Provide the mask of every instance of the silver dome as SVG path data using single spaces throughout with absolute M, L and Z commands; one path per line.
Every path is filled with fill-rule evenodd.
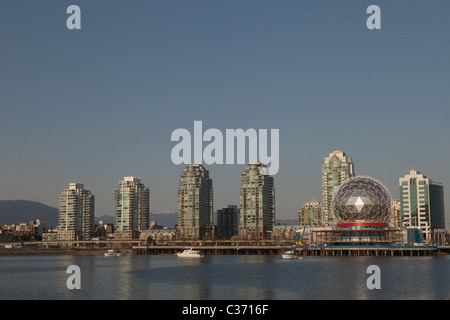
M 355 223 L 359 223 L 369 225 L 387 225 L 391 216 L 391 195 L 387 188 L 379 181 L 373 178 L 364 176 L 351 177 L 343 183 L 333 197 L 332 205 L 333 213 L 338 224 Z

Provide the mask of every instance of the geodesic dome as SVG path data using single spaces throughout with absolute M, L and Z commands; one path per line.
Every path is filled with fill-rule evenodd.
M 364 226 L 386 226 L 391 216 L 391 195 L 387 188 L 379 181 L 373 178 L 364 176 L 351 177 L 343 183 L 333 197 L 332 205 L 333 213 L 337 222 L 338 226 L 353 226 L 357 225 Z

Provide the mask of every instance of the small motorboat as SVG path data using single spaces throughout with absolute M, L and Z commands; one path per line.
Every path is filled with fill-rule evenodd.
M 183 258 L 200 258 L 205 256 L 202 254 L 201 254 L 200 250 L 194 250 L 191 248 L 189 249 L 187 249 L 181 252 L 177 253 L 177 256 Z
M 105 257 L 119 257 L 123 255 L 123 254 L 120 250 L 113 248 L 115 249 L 110 249 L 106 252 L 104 254 Z
M 285 259 L 303 259 L 300 257 L 295 255 L 295 254 L 293 250 L 288 250 L 290 251 L 286 251 L 283 255 L 282 253 L 282 258 Z

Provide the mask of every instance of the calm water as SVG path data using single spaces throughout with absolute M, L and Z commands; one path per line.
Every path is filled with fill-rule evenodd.
M 174 256 L 130 256 L 116 258 L 106 258 L 102 256 L 48 256 L 26 257 L 0 257 L 0 299 L 140 299 L 169 299 L 173 300 L 196 299 L 246 300 L 253 299 L 263 300 L 318 299 L 441 299 L 450 298 L 450 256 L 432 257 L 306 257 L 302 260 L 283 261 L 280 256 L 208 256 L 202 259 L 181 259 Z M 69 276 L 66 272 L 68 265 L 78 265 L 81 270 L 81 290 L 69 290 L 66 285 L 66 281 Z M 370 275 L 365 272 L 370 265 L 378 265 L 381 270 L 381 289 L 368 290 L 366 283 L 367 279 Z

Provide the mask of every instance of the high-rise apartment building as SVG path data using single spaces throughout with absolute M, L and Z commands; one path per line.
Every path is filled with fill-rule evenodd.
M 323 204 L 324 226 L 332 226 L 336 224 L 332 213 L 332 200 L 334 195 L 342 183 L 349 178 L 354 176 L 354 167 L 352 158 L 346 156 L 346 154 L 340 150 L 336 149 L 331 151 L 328 158 L 325 158 L 325 162 L 322 166 L 322 188 Z
M 314 198 L 310 201 L 302 205 L 299 211 L 299 225 L 313 227 L 320 227 L 324 226 L 323 206 L 321 202 Z
M 85 189 L 83 184 L 75 183 L 70 183 L 69 188 L 62 191 L 59 200 L 59 210 L 58 237 L 58 241 L 65 241 L 88 240 L 92 238 L 94 231 L 94 215 L 95 197 L 90 191 Z
M 265 239 L 270 238 L 270 233 L 273 229 L 275 222 L 275 195 L 274 180 L 272 176 L 262 174 L 265 167 L 262 163 L 251 163 L 244 171 L 241 176 L 240 203 L 240 213 L 239 236 L 245 239 Z
M 228 207 L 217 210 L 217 233 L 221 236 L 228 239 L 239 234 L 239 219 L 240 211 L 237 205 L 228 205 Z
M 115 238 L 120 239 L 133 239 L 137 237 L 141 231 L 149 229 L 149 206 L 150 200 L 149 189 L 144 185 L 139 177 L 129 176 L 119 181 L 118 185 L 115 191 Z
M 201 165 L 190 165 L 185 168 L 180 177 L 180 181 L 178 191 L 178 221 L 177 238 L 182 239 L 191 240 L 202 239 L 206 237 L 212 237 L 213 199 L 212 179 L 209 176 L 209 171 Z
M 443 188 L 442 184 L 433 181 L 416 170 L 412 170 L 410 173 L 399 179 L 400 193 L 400 208 L 401 220 L 404 226 L 420 227 L 422 235 L 422 239 L 428 242 L 431 242 L 431 231 L 434 229 L 445 229 L 445 222 L 444 201 Z

